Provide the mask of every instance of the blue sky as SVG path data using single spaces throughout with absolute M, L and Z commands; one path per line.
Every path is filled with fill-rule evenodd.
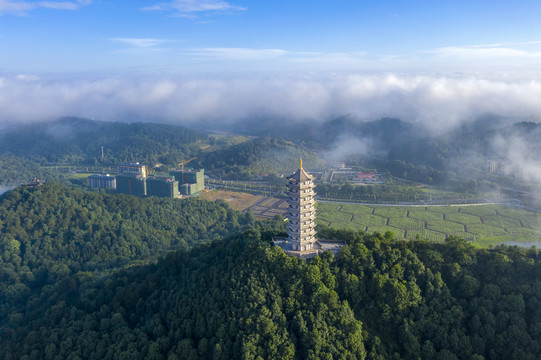
M 112 121 L 161 121 L 188 124 L 203 120 L 229 123 L 263 114 L 268 118 L 321 121 L 348 114 L 363 122 L 389 116 L 420 123 L 439 132 L 486 114 L 541 121 L 541 1 L 461 0 L 448 1 L 402 0 L 288 0 L 130 0 L 0 0 L 0 127 L 6 123 L 40 121 L 66 116 L 76 116 Z
M 104 0 L 54 1 L 0 0 L 0 73 L 57 73 L 94 72 L 102 74 L 129 73 L 194 73 L 261 71 L 471 71 L 492 68 L 511 70 L 523 68 L 536 69 L 541 57 L 541 1 L 438 1 L 404 0 L 386 1 L 344 0 L 288 1 L 210 0 L 144 1 Z

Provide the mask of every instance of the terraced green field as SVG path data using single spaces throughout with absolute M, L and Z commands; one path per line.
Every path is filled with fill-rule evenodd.
M 370 232 L 378 231 L 383 234 L 387 231 L 392 231 L 396 238 L 414 239 L 418 237 L 440 243 L 452 234 L 466 239 L 481 247 L 489 247 L 510 241 L 514 241 L 527 243 L 541 240 L 541 213 L 499 205 L 409 207 L 375 206 L 319 202 L 317 210 L 318 216 L 316 223 L 337 228 L 355 229 Z

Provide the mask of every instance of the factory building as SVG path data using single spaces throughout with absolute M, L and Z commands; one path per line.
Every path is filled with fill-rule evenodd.
M 147 178 L 146 182 L 147 190 L 147 195 L 150 196 L 162 197 L 171 198 L 179 198 L 179 186 L 178 182 L 172 177 L 152 176 Z
M 140 196 L 146 196 L 147 194 L 146 177 L 136 173 L 126 173 L 124 174 L 120 174 L 116 176 L 116 184 L 117 192 L 125 194 Z
M 179 169 L 175 169 L 177 170 L 172 170 L 168 173 L 172 176 L 178 181 L 180 194 L 185 195 L 192 195 L 203 190 L 204 190 L 204 169 L 194 170 L 188 170 L 183 171 Z
M 147 177 L 147 170 L 146 165 L 143 165 L 138 162 L 130 162 L 132 163 L 119 164 L 117 167 L 117 174 L 137 174 L 142 176 L 143 177 Z
M 116 189 L 116 179 L 115 177 L 108 174 L 93 174 L 95 175 L 90 175 L 88 178 L 88 185 L 90 188 L 109 189 Z

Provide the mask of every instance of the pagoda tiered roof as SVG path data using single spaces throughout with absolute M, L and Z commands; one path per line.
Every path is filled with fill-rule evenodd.
M 306 173 L 306 172 L 304 169 L 300 168 L 293 174 L 286 179 L 290 180 L 294 180 L 298 182 L 303 182 L 311 180 L 313 180 L 315 177 Z

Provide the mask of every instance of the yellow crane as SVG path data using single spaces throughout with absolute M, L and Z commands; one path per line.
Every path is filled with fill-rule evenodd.
M 194 158 L 184 161 L 177 165 L 181 167 L 182 177 L 182 184 L 186 183 L 185 182 L 184 175 L 184 165 L 192 161 L 193 160 L 197 159 L 197 157 L 194 157 Z

